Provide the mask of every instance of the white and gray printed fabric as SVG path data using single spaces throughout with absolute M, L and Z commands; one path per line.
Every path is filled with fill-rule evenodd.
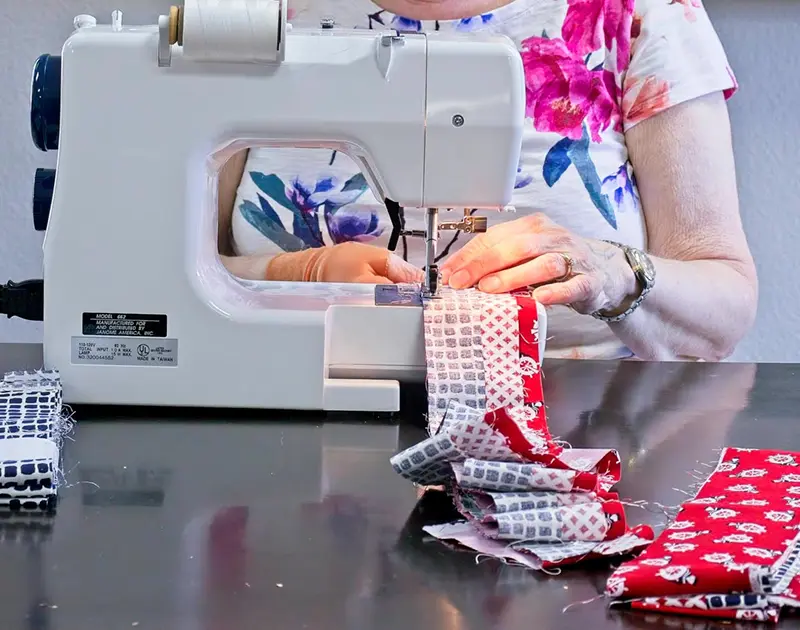
M 505 407 L 518 408 L 524 405 L 523 375 L 538 375 L 539 366 L 529 358 L 521 355 L 518 313 L 521 307 L 514 294 L 490 295 L 474 289 L 456 290 L 444 286 L 436 298 L 424 300 L 424 332 L 426 359 L 428 398 L 428 426 L 431 434 L 436 434 L 447 411 L 453 404 L 479 411 L 490 411 Z M 538 358 L 544 356 L 546 328 L 546 315 L 543 308 L 537 308 L 533 318 L 535 328 L 527 332 L 527 337 L 537 345 Z M 519 292 L 518 296 L 530 296 Z
M 0 383 L 0 511 L 49 511 L 54 509 L 58 490 L 63 438 L 69 431 L 72 422 L 63 417 L 62 388 L 58 373 L 50 371 L 8 372 Z
M 622 504 L 611 489 L 619 480 L 619 457 L 614 450 L 565 448 L 552 439 L 547 425 L 541 368 L 546 332 L 546 314 L 528 292 L 492 296 L 473 289 L 458 291 L 444 287 L 437 298 L 424 300 L 424 326 L 428 396 L 428 438 L 394 456 L 390 462 L 398 474 L 418 485 L 446 487 L 464 521 L 427 526 L 423 529 L 434 537 L 470 550 L 536 569 L 579 562 L 588 556 L 615 556 L 643 548 L 653 539 L 649 528 L 628 529 Z

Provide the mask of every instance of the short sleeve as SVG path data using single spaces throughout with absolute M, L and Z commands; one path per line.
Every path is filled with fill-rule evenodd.
M 623 94 L 622 105 L 624 127 L 626 131 L 638 123 L 681 103 L 716 92 L 723 92 L 728 99 L 736 90 L 738 85 L 728 62 L 726 54 L 701 0 L 636 0 L 632 29 L 630 63 L 621 80 Z

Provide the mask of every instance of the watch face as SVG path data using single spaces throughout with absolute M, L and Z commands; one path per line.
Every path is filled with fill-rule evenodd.
M 655 279 L 655 269 L 649 257 L 642 252 L 637 250 L 632 250 L 632 256 L 635 262 L 636 269 L 641 275 L 647 286 L 652 285 Z

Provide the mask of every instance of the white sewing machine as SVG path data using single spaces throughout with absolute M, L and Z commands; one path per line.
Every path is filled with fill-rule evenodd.
M 44 244 L 44 354 L 46 367 L 60 370 L 66 402 L 77 403 L 368 411 L 396 411 L 399 407 L 399 381 L 423 379 L 425 367 L 421 307 L 376 304 L 375 286 L 244 282 L 228 274 L 217 253 L 217 173 L 229 155 L 247 146 L 325 147 L 344 151 L 358 161 L 375 195 L 390 205 L 428 213 L 427 237 L 431 264 L 439 228 L 479 231 L 486 227 L 467 218 L 468 209 L 504 210 L 511 199 L 520 150 L 525 101 L 523 68 L 517 50 L 508 38 L 486 35 L 413 34 L 343 29 L 326 22 L 317 29 L 291 29 L 280 0 L 189 0 L 150 26 L 124 26 L 117 10 L 107 26 L 80 15 L 60 57 L 42 56 L 35 66 L 31 116 L 34 137 L 42 150 L 58 150 L 57 172 L 39 169 L 35 204 L 38 229 L 46 229 Z M 224 40 L 208 23 L 198 26 L 204 7 L 240 21 L 255 4 L 261 12 L 255 19 L 262 48 L 254 53 Z M 424 287 L 400 287 L 400 293 L 419 304 L 419 294 L 437 292 L 435 266 L 431 265 Z M 439 226 L 437 209 L 457 211 L 457 220 Z M 313 94 L 337 94 L 337 98 L 314 99 Z

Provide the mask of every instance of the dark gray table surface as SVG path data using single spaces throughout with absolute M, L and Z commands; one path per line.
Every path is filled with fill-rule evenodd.
M 581 628 L 731 628 L 712 622 L 607 611 L 602 600 L 561 612 L 566 605 L 596 596 L 602 590 L 608 566 L 569 570 L 557 576 L 538 574 L 453 552 L 420 536 L 423 523 L 445 518 L 447 505 L 434 493 L 419 499 L 413 487 L 395 474 L 387 462 L 392 453 L 422 438 L 421 409 L 412 404 L 392 420 L 317 414 L 222 412 L 218 411 L 76 408 L 77 428 L 65 451 L 66 486 L 53 521 L 22 526 L 0 521 L 0 629 L 74 630 L 139 628 L 143 630 L 347 630 L 380 629 L 515 630 Z M 575 446 L 618 448 L 624 462 L 622 496 L 675 505 L 692 481 L 690 471 L 715 460 L 724 445 L 800 450 L 800 367 L 791 365 L 675 364 L 552 361 L 544 365 L 551 431 Z M 0 345 L 0 371 L 39 366 L 41 348 L 34 345 Z M 629 508 L 631 522 L 664 522 L 656 512 Z

